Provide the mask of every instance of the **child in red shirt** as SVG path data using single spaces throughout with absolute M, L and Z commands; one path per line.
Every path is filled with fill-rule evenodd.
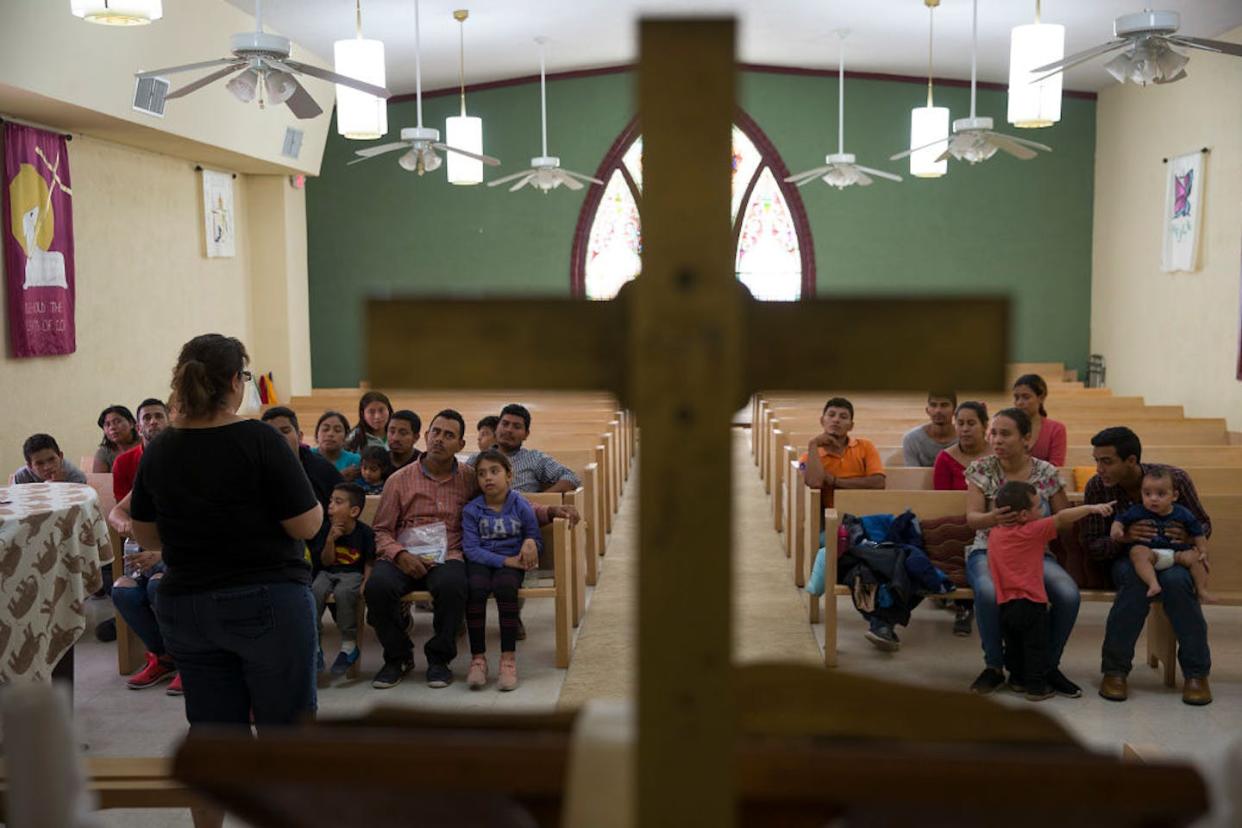
M 1005 510 L 1017 520 L 991 528 L 988 547 L 988 562 L 995 589 L 1005 650 L 1005 660 L 1013 689 L 1024 689 L 1027 700 L 1036 701 L 1054 696 L 1046 681 L 1050 635 L 1047 596 L 1044 584 L 1043 562 L 1046 544 L 1075 522 L 1091 514 L 1111 515 L 1113 504 L 1094 504 L 1065 509 L 1050 517 L 1042 517 L 1041 501 L 1035 488 L 1030 483 L 1011 481 L 1001 486 L 994 500 L 994 509 Z

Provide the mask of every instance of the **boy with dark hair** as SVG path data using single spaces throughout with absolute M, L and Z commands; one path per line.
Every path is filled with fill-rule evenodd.
M 386 447 L 377 445 L 369 445 L 361 452 L 359 475 L 356 481 L 366 495 L 378 495 L 382 493 L 384 483 L 390 474 L 394 471 L 389 453 Z
M 477 431 L 477 445 L 479 453 L 485 451 L 494 447 L 496 442 L 496 432 L 499 422 L 499 416 L 486 416 L 479 420 L 476 427 Z
M 83 472 L 65 458 L 56 440 L 49 434 L 37 433 L 27 438 L 23 444 L 23 453 L 26 464 L 14 474 L 14 484 L 26 484 L 46 482 L 65 482 L 86 484 L 87 480 Z
M 336 620 L 342 636 L 341 649 L 331 667 L 332 675 L 344 675 L 359 658 L 358 637 L 358 609 L 361 591 L 375 559 L 376 551 L 374 530 L 359 519 L 365 505 L 365 496 L 360 486 L 350 483 L 342 483 L 334 486 L 328 505 L 330 527 L 317 557 L 318 571 L 311 586 L 316 603 L 316 621 L 320 626 L 320 639 L 322 643 L 322 618 L 328 594 L 333 595 L 336 605 Z M 321 673 L 325 665 L 321 643 L 316 666 Z
M 1048 599 L 1044 583 L 1043 563 L 1046 545 L 1061 531 L 1088 515 L 1111 515 L 1113 503 L 1080 506 L 1061 510 L 1051 517 L 1042 517 L 1041 502 L 1035 486 L 1023 481 L 1010 481 L 1001 486 L 994 499 L 994 509 L 1007 509 L 1016 516 L 1016 523 L 997 525 L 990 530 L 987 558 L 996 593 L 1010 686 L 1015 692 L 1025 692 L 1027 700 L 1038 701 L 1056 695 L 1048 683 L 1050 636 Z
M 1176 502 L 1178 498 L 1171 471 L 1163 466 L 1151 466 L 1146 470 L 1141 483 L 1142 504 L 1133 504 L 1114 520 L 1109 534 L 1115 543 L 1129 545 L 1129 557 L 1139 578 L 1148 586 L 1147 597 L 1154 597 L 1162 591 L 1156 573 L 1177 564 L 1190 570 L 1201 603 L 1214 603 L 1215 599 L 1207 592 L 1207 539 L 1202 525 L 1190 510 Z M 1148 541 L 1126 543 L 1126 530 L 1131 524 L 1143 520 L 1150 521 L 1156 529 L 1156 535 Z M 1169 523 L 1179 523 L 1184 527 L 1191 543 L 1174 541 L 1163 533 Z

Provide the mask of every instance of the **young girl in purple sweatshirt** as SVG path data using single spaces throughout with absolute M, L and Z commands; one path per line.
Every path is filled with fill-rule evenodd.
M 485 634 L 486 604 L 489 594 L 494 594 L 500 620 L 501 654 L 497 687 L 504 692 L 517 687 L 516 644 L 519 622 L 518 591 L 526 571 L 537 567 L 542 538 L 534 510 L 528 501 L 511 488 L 512 470 L 509 459 L 500 451 L 492 449 L 480 453 L 475 466 L 476 476 L 482 493 L 465 506 L 462 513 L 463 550 L 466 560 L 468 584 L 467 622 L 472 658 L 466 682 L 471 689 L 481 689 L 487 682 L 486 638 Z

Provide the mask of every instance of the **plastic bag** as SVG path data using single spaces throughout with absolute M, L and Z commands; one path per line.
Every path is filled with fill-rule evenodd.
M 439 564 L 445 561 L 447 550 L 447 535 L 446 526 L 443 521 L 415 526 L 409 526 L 399 532 L 397 540 L 405 550 L 431 564 Z
M 260 413 L 262 409 L 262 405 L 258 389 L 253 378 L 247 382 L 242 402 L 237 411 L 240 416 L 252 416 Z

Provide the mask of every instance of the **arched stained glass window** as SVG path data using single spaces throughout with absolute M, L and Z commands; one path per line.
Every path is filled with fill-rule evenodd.
M 736 251 L 736 274 L 758 300 L 790 301 L 814 295 L 815 263 L 804 207 L 796 189 L 782 180 L 789 173 L 767 138 L 748 116 L 738 109 L 733 130 L 731 214 Z M 610 299 L 641 270 L 642 139 L 635 121 L 621 133 L 595 175 L 606 183 L 605 187 L 591 187 L 580 214 L 571 263 L 571 284 L 574 294 L 593 299 Z

